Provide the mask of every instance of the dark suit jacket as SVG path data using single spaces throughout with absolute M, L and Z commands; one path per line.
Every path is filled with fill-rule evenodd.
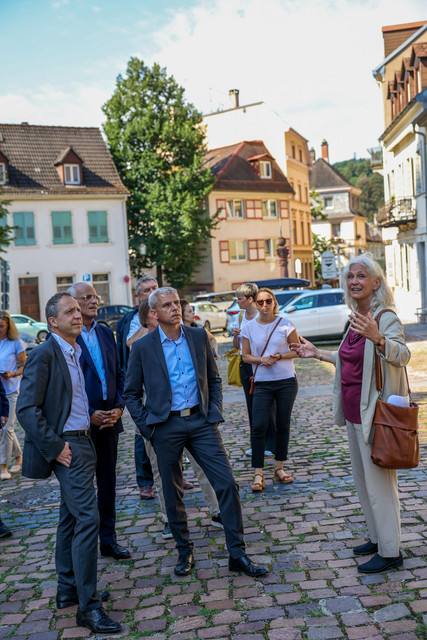
M 138 428 L 146 439 L 150 439 L 155 425 L 165 422 L 168 418 L 171 410 L 172 398 L 172 391 L 165 358 L 163 352 L 158 328 L 133 343 L 129 361 L 125 384 L 124 396 L 127 407 Z M 200 408 L 201 412 L 209 423 L 215 423 L 222 422 L 222 384 L 206 331 L 202 328 L 187 327 L 183 327 L 190 351 L 197 378 Z M 145 405 L 142 401 L 144 386 L 146 394 Z
M 129 356 L 129 349 L 126 344 L 127 335 L 128 335 L 131 322 L 135 314 L 138 313 L 138 306 L 132 311 L 131 311 L 121 318 L 117 325 L 116 330 L 117 349 L 119 360 L 120 366 L 125 373 L 126 373 Z
M 124 374 L 119 364 L 116 346 L 113 332 L 110 328 L 96 323 L 95 330 L 101 350 L 107 383 L 107 400 L 104 402 L 103 398 L 101 381 L 92 358 L 89 352 L 84 340 L 81 335 L 77 337 L 77 342 L 82 349 L 82 354 L 80 358 L 80 364 L 85 377 L 85 386 L 89 404 L 89 414 L 91 415 L 96 409 L 105 410 L 109 410 L 119 406 L 124 409 L 124 402 L 122 397 L 124 382 Z M 114 432 L 119 433 L 123 431 L 122 422 L 120 418 L 112 428 Z
M 31 351 L 25 364 L 17 405 L 17 416 L 20 424 L 25 432 L 22 473 L 25 477 L 36 478 L 46 478 L 51 475 L 56 457 L 62 452 L 66 442 L 61 438 L 64 425 L 70 413 L 72 398 L 72 385 L 68 367 L 60 347 L 52 337 Z
M 8 416 L 9 412 L 9 403 L 7 399 L 5 391 L 4 386 L 1 382 L 0 385 L 0 416 Z

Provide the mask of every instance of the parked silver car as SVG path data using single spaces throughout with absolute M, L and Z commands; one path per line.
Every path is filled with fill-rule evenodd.
M 321 290 L 309 290 L 302 293 L 280 308 L 280 314 L 290 320 L 295 326 L 299 335 L 310 339 L 314 337 L 324 339 L 341 337 L 348 325 L 350 310 L 344 302 L 344 293 L 342 289 L 323 289 Z
M 226 313 L 214 304 L 202 302 L 192 302 L 191 305 L 195 313 L 195 321 L 209 330 L 220 330 L 225 331 L 227 327 L 227 317 Z

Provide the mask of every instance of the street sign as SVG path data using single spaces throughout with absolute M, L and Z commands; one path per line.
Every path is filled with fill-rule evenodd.
M 87 274 L 83 274 L 82 279 L 83 282 L 86 282 L 91 280 L 91 278 L 90 274 L 86 273 Z
M 336 262 L 336 258 L 335 254 L 331 251 L 324 251 L 321 255 L 321 266 L 322 278 L 325 280 L 334 279 L 338 277 L 338 272 Z
M 302 268 L 301 261 L 298 257 L 295 261 L 295 271 L 298 277 L 299 277 L 302 271 Z

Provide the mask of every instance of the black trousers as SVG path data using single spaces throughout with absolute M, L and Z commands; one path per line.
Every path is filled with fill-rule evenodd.
M 187 417 L 170 416 L 166 422 L 156 425 L 152 439 L 161 476 L 168 522 L 180 554 L 192 550 L 183 498 L 182 481 L 182 456 L 184 447 L 191 453 L 205 473 L 217 496 L 228 550 L 231 557 L 236 558 L 241 557 L 245 552 L 241 506 L 237 485 L 216 424 L 209 423 L 199 412 Z
M 101 603 L 97 590 L 97 555 L 98 529 L 99 519 L 94 484 L 96 457 L 95 448 L 89 436 L 68 436 L 65 431 L 61 437 L 70 444 L 72 452 L 72 460 L 69 469 L 59 463 L 55 464 L 54 472 L 60 484 L 61 492 L 61 501 L 56 543 L 56 569 L 58 576 L 58 591 L 70 594 L 77 592 L 80 609 L 86 611 L 101 607 Z
M 251 384 L 250 379 L 253 373 L 253 369 L 251 364 L 244 362 L 242 358 L 240 360 L 240 371 L 242 386 L 244 391 L 249 419 L 250 431 L 250 436 L 252 439 L 252 412 L 253 396 L 249 393 Z M 276 408 L 275 401 L 273 401 L 270 408 L 269 418 L 266 435 L 265 449 L 275 453 L 276 441 L 276 427 L 275 423 L 276 413 Z
M 252 413 L 253 417 L 252 434 L 252 467 L 261 469 L 264 465 L 264 456 L 267 426 L 272 403 L 276 402 L 276 444 L 275 459 L 281 461 L 287 459 L 292 408 L 297 394 L 298 386 L 296 376 L 285 380 L 256 382 L 253 397 L 253 406 Z
M 116 533 L 115 529 L 116 515 L 115 507 L 116 489 L 116 473 L 117 455 L 119 434 L 114 432 L 111 428 L 101 430 L 97 427 L 91 426 L 91 438 L 95 446 L 97 460 L 96 467 L 97 489 L 97 499 L 99 515 L 99 536 L 101 544 L 110 544 L 116 542 Z

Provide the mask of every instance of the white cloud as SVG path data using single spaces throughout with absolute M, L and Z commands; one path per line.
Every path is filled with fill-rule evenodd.
M 403 16 L 401 0 L 379 0 L 369 3 L 362 0 L 338 0 L 334 1 L 308 0 L 300 3 L 290 0 L 213 0 L 191 9 L 179 10 L 172 17 L 169 24 L 154 35 L 158 49 L 156 58 L 187 90 L 187 97 L 205 112 L 229 107 L 228 89 L 240 88 L 241 104 L 264 100 L 318 149 L 324 136 L 330 142 L 331 161 L 350 157 L 354 151 L 359 157 L 367 155 L 366 148 L 375 144 L 382 131 L 382 109 L 380 93 L 370 72 L 383 58 L 382 25 L 421 20 L 424 13 L 422 0 L 407 0 Z
M 51 3 L 51 5 L 52 7 L 57 10 L 64 6 L 69 4 L 69 0 L 56 0 Z

